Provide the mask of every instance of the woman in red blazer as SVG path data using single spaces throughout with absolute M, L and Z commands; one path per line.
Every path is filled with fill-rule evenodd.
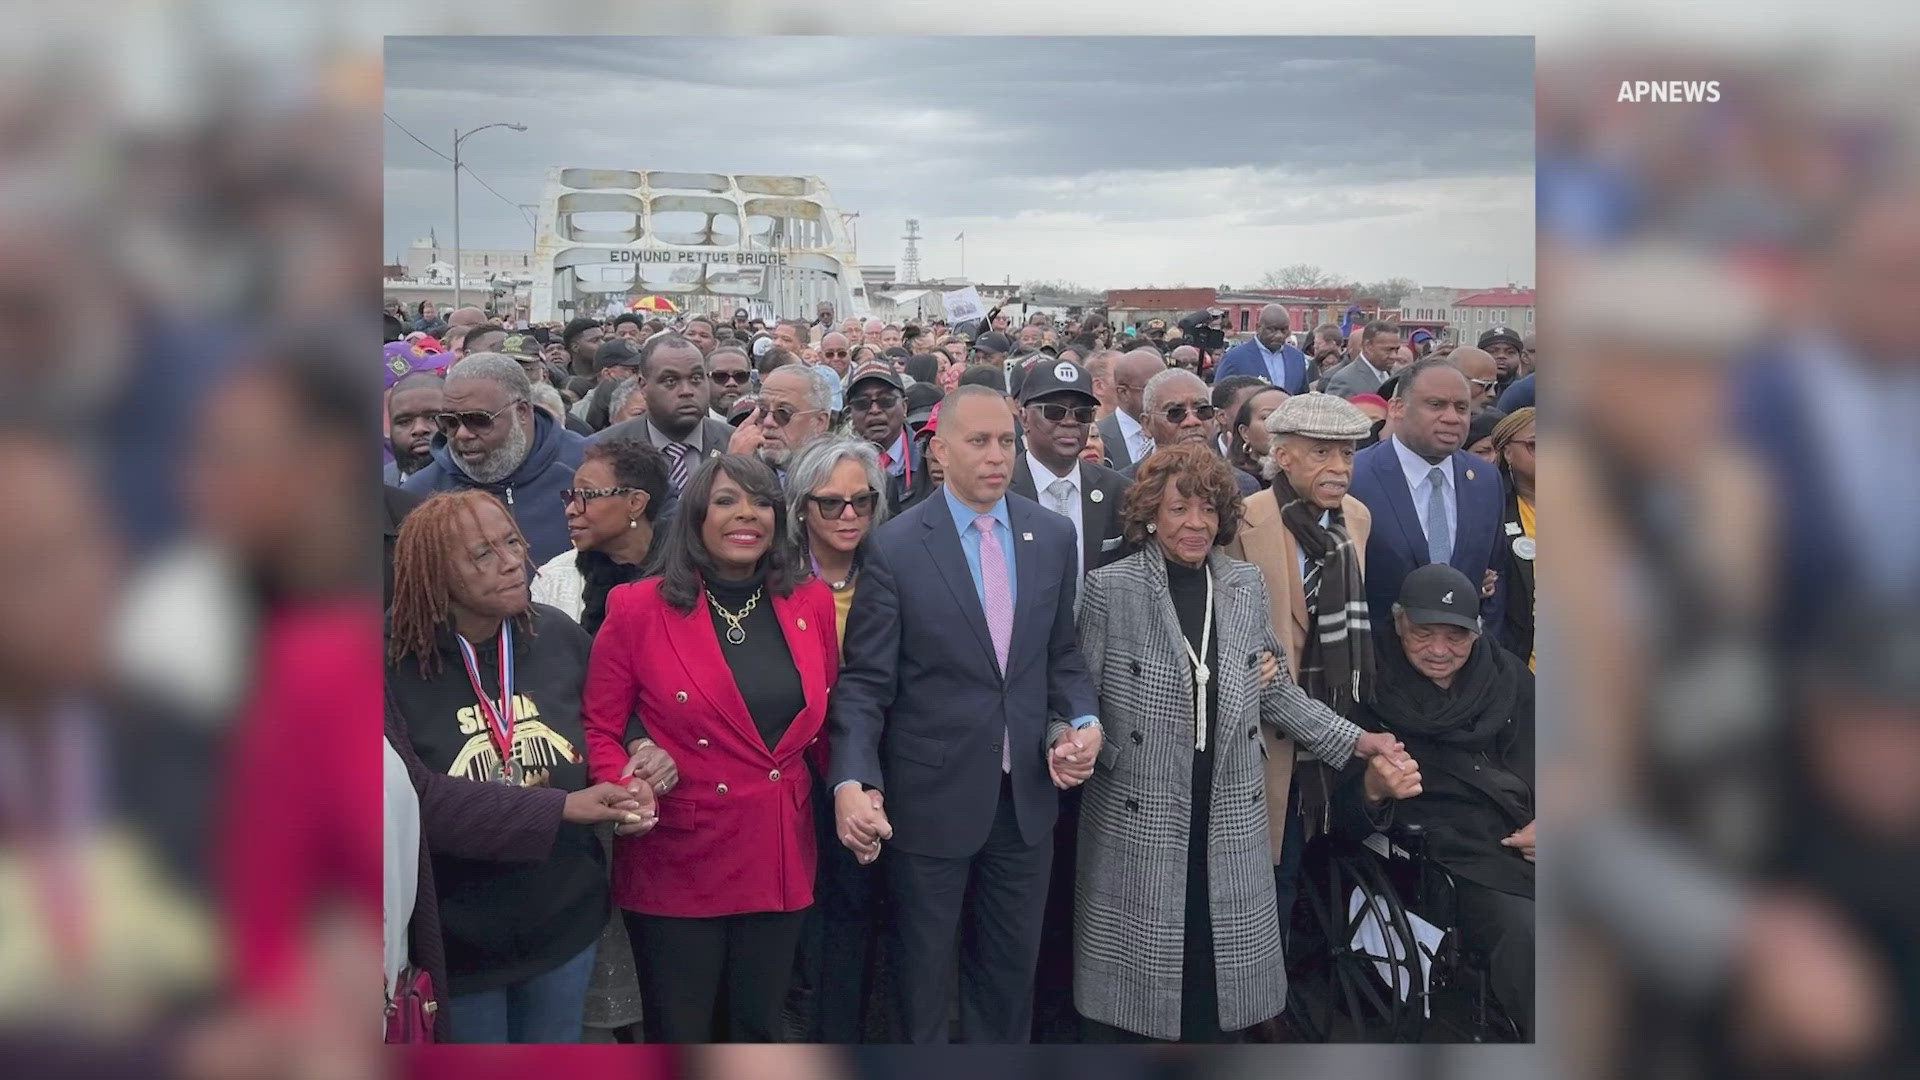
M 659 576 L 613 589 L 589 665 L 584 704 L 590 775 L 602 781 L 640 775 L 659 795 L 656 829 L 646 836 L 615 841 L 613 896 L 625 913 L 638 969 L 649 1042 L 751 1042 L 779 1040 L 782 1008 L 806 909 L 812 904 L 817 855 L 809 770 L 824 765 L 826 706 L 839 664 L 834 602 L 829 588 L 809 577 L 787 534 L 785 503 L 772 470 L 752 457 L 728 455 L 701 463 L 685 485 L 659 556 Z

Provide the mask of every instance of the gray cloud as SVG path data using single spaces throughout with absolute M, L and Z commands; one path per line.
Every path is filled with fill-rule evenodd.
M 1362 279 L 1398 275 L 1455 285 L 1532 278 L 1533 49 L 1525 38 L 389 38 L 386 111 L 443 151 L 452 130 L 503 119 L 528 124 L 528 133 L 487 131 L 464 144 L 463 158 L 510 201 L 537 202 L 549 164 L 818 174 L 844 210 L 859 211 L 863 262 L 896 262 L 904 218 L 923 220 L 922 266 L 931 274 L 958 273 L 957 232 L 967 231 L 967 271 L 979 278 L 1063 277 L 1096 286 L 1244 283 L 1270 267 L 1307 260 Z M 387 250 L 393 254 L 430 227 L 451 232 L 448 163 L 387 126 Z M 526 246 L 531 234 L 519 212 L 469 183 L 462 191 L 463 238 L 472 246 Z

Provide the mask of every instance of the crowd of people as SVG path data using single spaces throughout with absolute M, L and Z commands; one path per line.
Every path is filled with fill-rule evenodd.
M 1533 1032 L 1535 435 L 1533 341 L 1501 326 L 1468 345 L 1406 344 L 1390 319 L 1294 334 L 1283 306 L 1269 305 L 1246 341 L 1111 326 L 1103 315 L 903 326 L 833 313 L 762 323 L 743 311 L 508 326 L 479 310 L 388 307 L 386 359 L 388 1024 L 409 1009 L 442 1040 L 564 1043 L 593 1030 L 656 1042 L 1233 1041 L 1286 1039 L 1287 959 L 1303 851 L 1312 839 L 1416 826 L 1457 887 L 1458 933 L 1487 962 L 1491 992 L 1522 1038 Z M 1219 313 L 1200 311 L 1180 326 L 1218 329 Z

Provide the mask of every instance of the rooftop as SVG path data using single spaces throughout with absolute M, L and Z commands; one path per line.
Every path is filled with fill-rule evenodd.
M 1535 302 L 1535 290 L 1531 288 L 1519 288 L 1509 287 L 1482 291 L 1456 298 L 1453 302 L 1453 306 L 1533 306 Z

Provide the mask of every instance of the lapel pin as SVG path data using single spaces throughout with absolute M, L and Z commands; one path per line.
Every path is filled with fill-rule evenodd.
M 802 618 L 797 620 L 797 629 L 804 632 L 807 628 L 806 619 Z
M 1095 503 L 1101 503 L 1104 499 L 1104 492 L 1100 489 L 1094 489 L 1089 492 L 1089 499 Z
M 1033 535 L 1029 532 L 1022 532 L 1022 541 L 1030 541 L 1033 539 Z
M 1465 474 L 1468 481 L 1472 481 L 1475 478 L 1475 474 L 1472 469 L 1468 469 Z

